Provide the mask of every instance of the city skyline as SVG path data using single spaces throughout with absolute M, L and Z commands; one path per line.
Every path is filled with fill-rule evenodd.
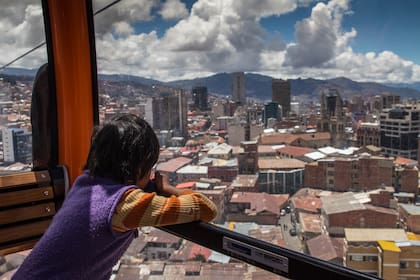
M 326 1 L 293 0 L 285 1 L 212 1 L 208 0 L 190 1 L 168 0 L 164 1 L 123 1 L 95 17 L 96 43 L 99 72 L 129 74 L 157 79 L 165 81 L 206 76 L 216 73 L 241 71 L 259 73 L 277 78 L 306 78 L 310 77 L 324 79 L 344 76 L 357 81 L 396 82 L 420 82 L 420 56 L 415 47 L 420 39 L 413 35 L 420 20 L 415 14 L 420 4 L 415 1 L 403 1 L 396 4 L 391 1 L 330 0 Z M 0 65 L 5 64 L 44 40 L 40 1 L 28 1 L 16 3 L 5 3 L 0 22 L 0 29 L 5 36 L 0 40 L 0 47 L 6 55 L 0 59 Z M 37 68 L 47 60 L 45 50 L 38 50 L 11 66 L 15 67 Z M 109 1 L 93 1 L 95 11 L 106 5 Z

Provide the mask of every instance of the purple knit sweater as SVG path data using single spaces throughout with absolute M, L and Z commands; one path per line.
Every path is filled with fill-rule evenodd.
M 125 233 L 117 233 L 113 231 L 111 221 L 114 210 L 119 200 L 125 191 L 136 186 L 128 186 L 117 184 L 109 179 L 99 178 L 92 179 L 86 172 L 77 178 L 62 207 L 55 216 L 49 228 L 11 279 L 106 279 L 110 278 L 112 267 L 118 261 L 137 234 L 137 230 L 130 231 Z

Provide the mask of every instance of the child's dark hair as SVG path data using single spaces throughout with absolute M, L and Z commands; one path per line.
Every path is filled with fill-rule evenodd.
M 135 115 L 131 114 L 121 114 L 114 117 L 108 122 L 107 122 L 94 133 L 92 137 L 92 141 L 85 169 L 89 171 L 90 175 L 110 178 L 120 183 L 133 183 L 139 178 L 143 178 L 158 160 L 160 147 L 157 137 L 152 128 L 146 121 Z

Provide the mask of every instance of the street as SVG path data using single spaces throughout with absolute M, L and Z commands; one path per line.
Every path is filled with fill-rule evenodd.
M 302 247 L 302 243 L 299 239 L 298 235 L 292 236 L 289 231 L 293 227 L 293 223 L 292 223 L 290 218 L 292 214 L 293 213 L 286 213 L 286 215 L 280 217 L 279 222 L 279 226 L 281 227 L 283 235 L 284 240 L 288 248 L 299 252 L 303 252 Z

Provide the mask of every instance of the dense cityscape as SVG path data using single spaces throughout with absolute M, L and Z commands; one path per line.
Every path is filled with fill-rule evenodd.
M 245 72 L 231 73 L 231 96 L 225 96 L 208 90 L 207 86 L 199 85 L 189 88 L 177 88 L 159 84 L 148 86 L 142 84 L 99 80 L 99 116 L 101 124 L 117 113 L 128 112 L 141 116 L 151 124 L 158 136 L 161 148 L 157 170 L 169 177 L 171 183 L 178 188 L 188 188 L 204 193 L 217 204 L 219 211 L 214 223 L 222 227 L 338 264 L 388 279 L 416 279 L 420 277 L 420 208 L 418 198 L 419 181 L 418 160 L 420 156 L 420 100 L 404 98 L 396 94 L 384 92 L 379 95 L 356 95 L 344 97 L 338 88 L 322 87 L 319 95 L 306 98 L 291 95 L 290 80 L 271 79 L 272 97 L 270 101 L 247 98 Z M 279 277 L 208 249 L 153 228 L 141 228 L 141 233 L 114 269 L 113 279 L 161 279 L 165 277 L 180 279 L 210 279 L 223 277 L 227 279 L 279 279 Z M 2 138 L 0 158 L 2 162 L 0 173 L 5 174 L 27 171 L 32 168 L 31 109 L 32 82 L 16 79 L 3 78 L 0 82 L 0 111 Z

